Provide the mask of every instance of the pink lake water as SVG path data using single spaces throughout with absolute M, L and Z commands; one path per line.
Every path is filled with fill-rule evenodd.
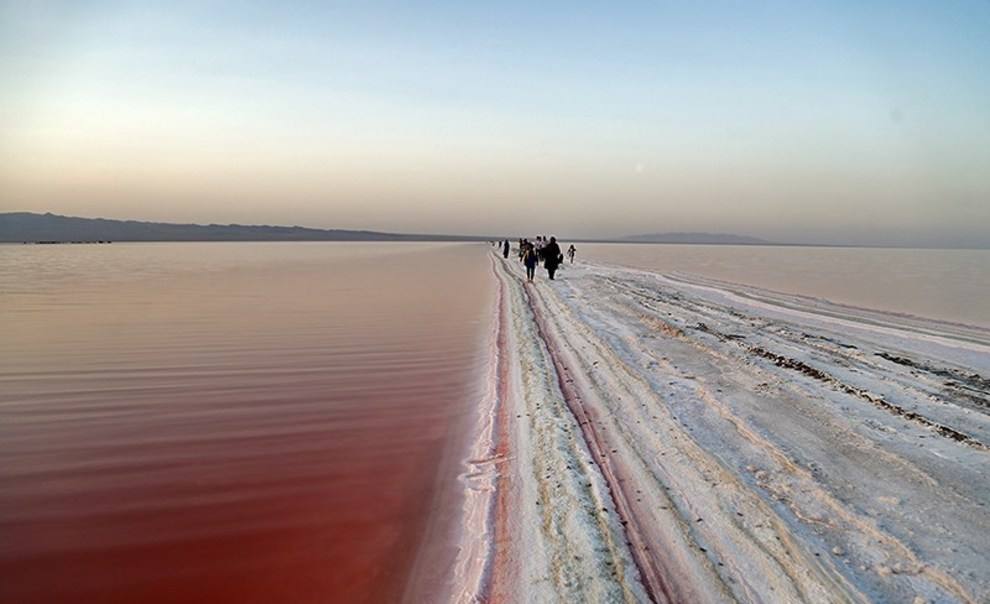
M 484 245 L 309 243 L 172 243 L 71 246 L 0 246 L 0 602 L 386 602 L 407 596 L 411 567 L 426 568 L 415 584 L 428 591 L 450 557 L 464 431 L 477 397 L 485 360 L 483 342 L 494 294 Z

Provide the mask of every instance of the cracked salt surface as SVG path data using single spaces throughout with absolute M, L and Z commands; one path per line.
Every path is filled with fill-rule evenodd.
M 500 436 L 509 453 L 496 486 L 507 505 L 491 521 L 502 529 L 488 551 L 497 560 L 479 597 L 513 601 L 990 601 L 990 451 L 989 331 L 979 328 L 886 314 L 683 275 L 671 276 L 601 265 L 567 265 L 560 280 L 524 285 L 522 266 L 497 258 L 493 263 L 504 295 L 507 332 L 502 351 L 509 366 L 501 403 L 508 430 Z

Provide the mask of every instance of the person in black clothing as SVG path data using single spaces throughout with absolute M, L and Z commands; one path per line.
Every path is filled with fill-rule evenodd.
M 509 255 L 510 247 L 509 241 L 508 240 L 504 240 L 503 245 L 503 257 L 507 259 Z
M 550 281 L 554 279 L 554 275 L 563 258 L 561 251 L 556 241 L 555 237 L 550 237 L 549 242 L 544 246 L 543 251 L 544 265 L 547 270 Z
M 535 274 L 535 270 L 538 263 L 537 255 L 535 249 L 531 244 L 524 249 L 524 263 L 526 268 L 527 280 L 532 282 Z

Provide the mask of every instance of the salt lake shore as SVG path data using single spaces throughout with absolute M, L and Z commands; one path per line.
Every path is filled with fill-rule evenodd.
M 558 280 L 526 284 L 521 263 L 491 255 L 498 292 L 490 344 L 493 361 L 465 482 L 464 538 L 449 600 L 472 602 L 989 602 L 990 592 L 990 330 L 864 310 L 699 278 L 590 264 L 566 265 Z

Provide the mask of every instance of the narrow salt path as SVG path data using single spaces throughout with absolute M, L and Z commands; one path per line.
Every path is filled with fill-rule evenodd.
M 502 376 L 500 418 L 496 421 L 499 443 L 497 453 L 508 461 L 499 467 L 492 530 L 494 534 L 493 561 L 483 598 L 490 601 L 571 602 L 580 601 L 617 602 L 647 601 L 606 483 L 559 388 L 559 378 L 535 322 L 525 289 L 508 265 L 499 260 L 494 264 L 504 298 L 502 324 L 505 330 L 500 350 L 507 367 Z
M 491 572 L 483 594 L 493 601 L 947 601 L 975 602 L 990 599 L 990 480 L 990 385 L 983 370 L 990 359 L 990 335 L 984 330 L 850 309 L 713 282 L 603 266 L 567 266 L 559 280 L 523 284 L 521 267 L 496 257 L 493 264 L 502 288 L 506 333 L 500 349 L 506 364 L 500 445 L 504 458 L 496 488 Z

